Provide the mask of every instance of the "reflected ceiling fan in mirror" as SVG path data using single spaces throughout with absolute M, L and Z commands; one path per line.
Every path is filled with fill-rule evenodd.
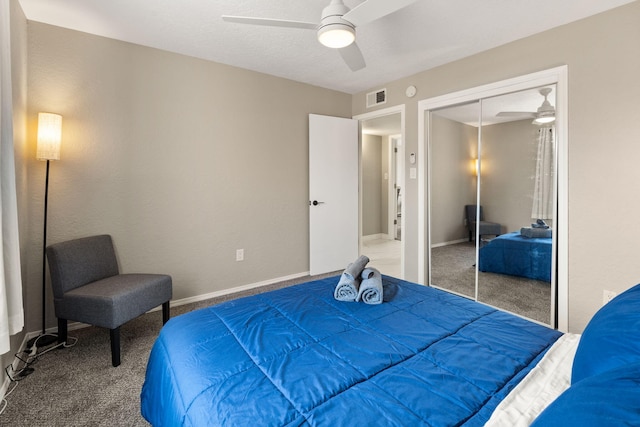
M 323 45 L 331 48 L 338 49 L 340 54 L 347 65 L 352 71 L 358 71 L 366 66 L 362 53 L 355 42 L 356 34 L 356 27 L 369 23 L 401 9 L 419 0 L 367 0 L 352 9 L 344 5 L 343 0 L 331 0 L 330 4 L 323 9 L 319 23 L 265 18 L 223 15 L 222 20 L 229 22 L 258 25 L 316 30 L 318 39 Z
M 553 89 L 549 88 L 540 88 L 539 92 L 544 98 L 542 105 L 535 112 L 509 111 L 501 112 L 496 115 L 499 117 L 511 117 L 534 118 L 533 124 L 546 124 L 555 121 L 555 107 L 546 99 Z

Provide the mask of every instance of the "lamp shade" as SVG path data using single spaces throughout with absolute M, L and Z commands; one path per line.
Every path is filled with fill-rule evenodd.
M 38 114 L 37 151 L 36 158 L 39 160 L 59 160 L 60 158 L 61 135 L 62 119 L 61 115 L 50 113 L 41 113 Z

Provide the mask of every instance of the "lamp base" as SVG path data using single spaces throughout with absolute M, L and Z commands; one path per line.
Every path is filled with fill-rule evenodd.
M 53 334 L 41 334 L 29 340 L 26 345 L 26 349 L 30 349 L 34 347 L 34 344 L 38 348 L 42 347 L 46 347 L 53 344 L 57 342 L 58 336 Z

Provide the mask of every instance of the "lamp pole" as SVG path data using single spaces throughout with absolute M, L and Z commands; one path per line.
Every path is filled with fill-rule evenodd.
M 38 118 L 38 136 L 37 159 L 46 161 L 44 204 L 43 232 L 42 255 L 42 329 L 41 334 L 28 344 L 29 348 L 44 346 L 48 346 L 57 340 L 56 334 L 46 334 L 46 253 L 47 239 L 48 205 L 48 195 L 50 164 L 50 160 L 59 160 L 60 156 L 61 130 L 62 116 L 50 113 L 39 113 Z

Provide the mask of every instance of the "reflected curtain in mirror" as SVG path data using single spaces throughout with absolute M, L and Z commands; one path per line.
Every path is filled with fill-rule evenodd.
M 536 171 L 533 197 L 532 218 L 537 219 L 552 219 L 554 211 L 554 171 L 555 157 L 554 128 L 545 127 L 538 130 L 538 141 Z

